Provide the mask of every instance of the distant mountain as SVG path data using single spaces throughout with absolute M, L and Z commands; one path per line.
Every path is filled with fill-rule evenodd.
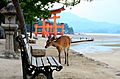
M 61 22 L 66 23 L 70 26 L 68 27 L 72 27 L 74 31 L 74 32 L 83 33 L 116 33 L 120 34 L 120 28 L 119 30 L 120 26 L 120 25 L 116 24 L 109 23 L 103 22 L 97 22 L 82 18 L 78 17 L 78 16 L 68 12 L 64 12 L 60 14 L 61 18 L 56 20 L 58 21 L 56 22 Z
M 72 27 L 69 27 L 67 23 L 64 23 L 64 34 L 74 34 L 74 31 Z M 60 28 L 58 28 L 57 31 L 60 32 L 63 30 Z M 60 24 L 62 23 L 57 23 L 58 26 L 62 25 Z M 54 23 L 52 22 L 51 22 L 52 24 Z

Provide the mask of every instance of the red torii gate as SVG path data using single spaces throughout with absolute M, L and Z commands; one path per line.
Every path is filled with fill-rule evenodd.
M 50 23 L 46 23 L 45 20 L 46 19 L 43 19 L 42 24 L 42 26 L 39 26 L 38 23 L 36 23 L 34 24 L 35 32 L 34 33 L 37 38 L 38 36 L 38 34 L 42 34 L 42 37 L 49 36 L 49 33 L 45 30 L 48 28 L 50 28 L 50 32 L 52 32 L 52 26 L 48 24 Z M 42 32 L 38 32 L 38 28 L 41 28 L 42 30 Z
M 55 15 L 62 12 L 61 11 L 65 10 L 63 6 L 62 8 L 54 10 L 52 10 L 49 12 L 55 16 L 51 17 L 50 18 L 50 19 L 54 19 L 54 23 L 52 26 L 50 23 L 46 22 L 45 23 L 45 19 L 43 19 L 42 26 L 38 26 L 38 24 L 34 24 L 35 30 L 35 35 L 37 38 L 39 31 L 38 33 L 38 28 L 42 28 L 42 37 L 49 36 L 50 35 L 54 35 L 55 36 L 59 34 L 60 35 L 64 35 L 64 22 L 63 24 L 62 22 L 60 26 L 57 26 L 56 22 L 57 18 L 60 18 L 60 16 Z M 61 30 L 61 33 L 58 33 L 57 31 L 57 28 L 61 28 L 62 32 Z M 50 29 L 50 32 L 49 32 L 45 29 Z M 52 30 L 53 28 L 53 32 Z

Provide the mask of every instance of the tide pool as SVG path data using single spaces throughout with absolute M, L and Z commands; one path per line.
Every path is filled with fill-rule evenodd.
M 107 53 L 108 53 L 112 51 L 113 48 L 120 48 L 120 42 L 117 38 L 116 40 L 114 39 L 115 40 L 111 40 L 105 41 L 107 40 L 103 41 L 99 41 L 87 42 L 80 42 L 79 44 L 72 46 L 71 45 L 71 49 L 77 51 L 75 52 L 79 52 L 83 54 L 86 53 L 102 53 L 100 52 L 104 53 L 102 52 Z

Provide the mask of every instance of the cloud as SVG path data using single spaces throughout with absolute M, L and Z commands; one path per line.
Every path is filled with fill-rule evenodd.
M 120 0 L 95 0 L 93 1 L 89 3 L 90 2 L 80 1 L 82 2 L 71 9 L 73 10 L 69 11 L 81 17 L 96 21 L 107 22 L 113 23 L 120 24 L 120 14 L 119 16 L 120 12 L 120 4 L 119 6 Z

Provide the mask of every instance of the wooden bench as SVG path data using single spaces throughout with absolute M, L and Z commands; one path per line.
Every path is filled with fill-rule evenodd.
M 52 73 L 54 70 L 59 71 L 64 67 L 55 59 L 56 58 L 50 56 L 48 57 L 36 57 L 32 56 L 32 48 L 27 41 L 25 37 L 23 39 L 22 35 L 20 35 L 16 37 L 16 39 L 19 43 L 21 52 L 22 63 L 23 75 L 23 79 L 53 79 L 52 74 Z

